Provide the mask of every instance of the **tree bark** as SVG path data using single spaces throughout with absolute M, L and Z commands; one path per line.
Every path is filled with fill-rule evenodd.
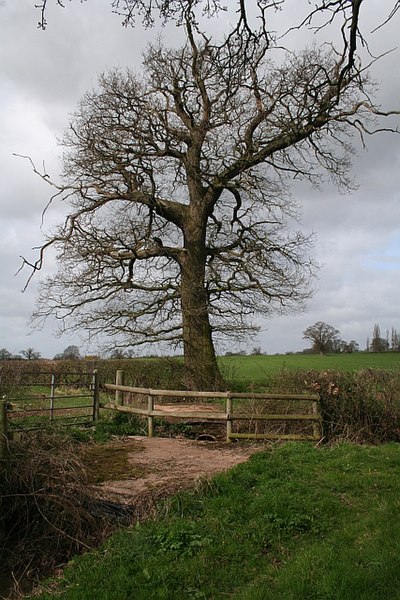
M 205 220 L 192 214 L 188 224 L 184 231 L 185 239 L 185 255 L 181 265 L 181 300 L 183 331 L 184 361 L 186 376 L 186 386 L 190 389 L 203 391 L 221 389 L 223 382 L 218 366 L 212 338 L 212 328 L 209 321 L 207 292 L 205 286 L 205 267 L 206 261 L 205 238 L 205 226 L 200 222 Z

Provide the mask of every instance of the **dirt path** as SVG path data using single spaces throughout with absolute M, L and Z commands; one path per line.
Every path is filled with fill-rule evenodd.
M 132 450 L 129 454 L 129 461 L 141 474 L 137 477 L 120 481 L 108 481 L 96 486 L 102 496 L 109 500 L 123 504 L 134 504 L 142 495 L 165 496 L 171 493 L 192 486 L 195 481 L 205 477 L 210 477 L 245 461 L 253 454 L 263 448 L 259 445 L 255 446 L 234 444 L 230 445 L 211 442 L 201 442 L 178 438 L 151 438 L 135 436 L 127 439 L 124 444 L 131 444 Z

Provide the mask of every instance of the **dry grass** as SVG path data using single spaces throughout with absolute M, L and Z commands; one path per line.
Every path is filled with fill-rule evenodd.
M 59 435 L 43 433 L 35 436 L 31 435 L 10 446 L 9 460 L 2 467 L 0 474 L 0 560 L 9 584 L 13 583 L 14 592 L 23 591 L 25 584 L 35 581 L 38 576 L 51 571 L 74 555 L 93 547 L 111 530 L 110 525 L 104 520 L 93 516 L 93 502 L 88 493 L 88 477 L 82 461 L 75 445 Z

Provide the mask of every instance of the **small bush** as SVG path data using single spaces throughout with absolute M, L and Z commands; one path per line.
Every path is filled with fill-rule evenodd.
M 111 414 L 103 415 L 90 426 L 83 428 L 70 429 L 66 434 L 72 441 L 84 443 L 91 442 L 96 442 L 100 443 L 108 441 L 112 436 L 143 435 L 147 433 L 145 421 L 133 414 L 129 414 L 117 412 Z
M 107 418 L 102 418 L 95 423 L 93 434 L 94 441 L 105 441 L 113 435 L 146 435 L 146 426 L 145 422 L 135 415 L 131 415 L 118 412 Z

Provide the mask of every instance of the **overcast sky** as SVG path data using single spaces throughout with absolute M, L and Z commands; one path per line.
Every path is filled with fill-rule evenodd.
M 28 272 L 14 276 L 21 263 L 20 254 L 34 259 L 32 248 L 42 242 L 41 213 L 48 200 L 50 189 L 32 173 L 28 162 L 13 154 L 29 155 L 39 166 L 44 162 L 48 173 L 56 176 L 59 170 L 59 150 L 57 143 L 68 123 L 68 118 L 85 92 L 95 86 L 99 73 L 114 66 L 140 68 L 141 53 L 156 31 L 143 31 L 142 27 L 124 29 L 118 16 L 112 14 L 109 0 L 71 1 L 64 10 L 56 6 L 55 0 L 49 5 L 47 30 L 43 32 L 36 27 L 39 16 L 32 0 L 0 0 L 0 215 L 0 346 L 14 353 L 31 346 L 49 358 L 72 343 L 79 345 L 84 353 L 94 353 L 97 345 L 87 346 L 77 337 L 55 337 L 55 326 L 49 322 L 42 331 L 30 332 L 29 319 L 34 306 L 38 276 L 25 293 L 21 294 Z M 303 230 L 317 234 L 313 255 L 320 264 L 316 293 L 303 314 L 273 318 L 261 324 L 263 329 L 257 339 L 242 346 L 246 351 L 259 344 L 265 352 L 272 353 L 302 350 L 308 343 L 302 339 L 302 331 L 315 321 L 322 320 L 336 327 L 345 340 L 355 339 L 363 350 L 375 323 L 379 323 L 383 334 L 393 326 L 400 330 L 400 137 L 384 133 L 368 138 L 368 150 L 360 148 L 352 170 L 359 188 L 344 196 L 330 185 L 317 191 L 302 183 L 292 189 L 303 210 Z M 400 108 L 400 49 L 374 64 L 373 75 L 379 83 L 378 100 L 388 108 Z M 371 51 L 378 54 L 400 45 L 400 18 L 398 17 L 371 37 Z M 364 28 L 369 31 L 389 13 L 394 0 L 369 0 L 365 3 Z M 46 228 L 60 219 L 61 208 L 53 207 L 47 215 Z M 177 40 L 182 32 L 172 25 L 162 31 L 167 40 Z M 214 31 L 225 27 L 227 16 L 222 14 L 211 26 Z M 43 276 L 54 268 L 54 261 L 50 257 Z M 301 6 L 298 0 L 292 6 Z

